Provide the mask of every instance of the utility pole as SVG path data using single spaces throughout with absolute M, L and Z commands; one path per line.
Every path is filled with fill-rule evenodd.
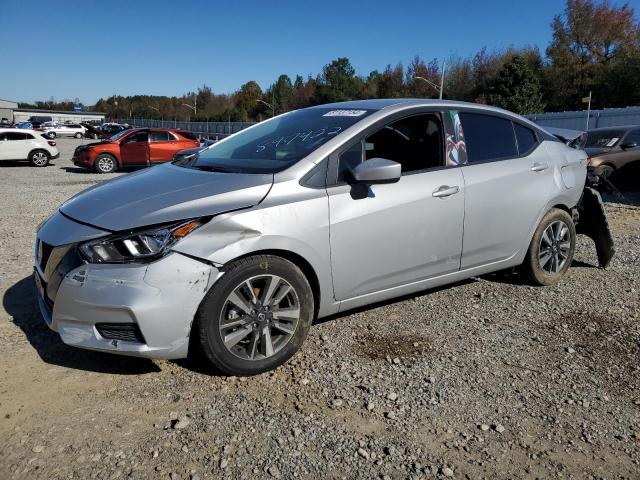
M 592 97 L 592 91 L 589 91 L 589 96 L 587 97 L 583 97 L 582 99 L 582 103 L 588 103 L 588 106 L 586 120 L 586 131 L 590 130 L 589 129 L 590 117 L 590 113 Z
M 446 64 L 446 60 L 443 60 L 442 67 L 441 75 L 441 79 L 439 93 L 439 99 L 442 100 L 443 96 L 444 81 L 445 75 Z

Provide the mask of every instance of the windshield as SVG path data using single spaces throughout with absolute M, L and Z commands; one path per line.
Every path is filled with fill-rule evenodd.
M 605 131 L 596 131 L 588 132 L 587 137 L 584 148 L 600 148 L 613 147 L 617 144 L 624 134 L 626 132 L 623 130 L 607 130 Z
M 112 141 L 116 141 L 117 140 L 126 134 L 131 132 L 131 130 L 124 130 L 110 137 L 111 142 Z
M 285 169 L 297 162 L 340 133 L 373 112 L 373 110 L 353 109 L 309 108 L 292 112 L 261 123 L 254 127 L 240 133 L 201 152 L 198 156 L 176 162 L 177 165 L 206 170 L 240 173 L 275 173 Z

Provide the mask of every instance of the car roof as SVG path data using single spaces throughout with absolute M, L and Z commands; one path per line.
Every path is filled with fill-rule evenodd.
M 27 133 L 31 133 L 36 135 L 40 134 L 44 134 L 43 133 L 42 131 L 37 131 L 32 129 L 12 128 L 0 128 L 0 133 L 9 132 Z
M 419 98 L 393 98 L 391 99 L 372 99 L 338 102 L 320 105 L 311 108 L 361 109 L 388 110 L 401 109 L 410 106 L 449 107 L 456 107 L 461 108 L 468 107 L 509 114 L 510 115 L 518 115 L 500 108 L 481 104 L 460 101 Z

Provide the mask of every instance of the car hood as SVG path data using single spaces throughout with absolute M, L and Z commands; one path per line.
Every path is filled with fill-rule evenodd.
M 214 215 L 234 210 L 251 207 L 259 203 L 268 193 L 273 183 L 273 174 L 248 174 L 209 172 L 176 166 L 168 163 L 129 174 L 95 185 L 81 192 L 63 204 L 59 209 L 63 214 L 77 221 L 107 230 L 118 231 L 198 217 Z

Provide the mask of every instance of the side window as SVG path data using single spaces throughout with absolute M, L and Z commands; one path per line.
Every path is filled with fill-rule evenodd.
M 443 166 L 443 131 L 442 124 L 439 114 L 429 113 L 410 116 L 389 124 L 366 137 L 363 142 L 359 142 L 341 154 L 338 166 L 338 183 L 348 181 L 349 171 L 362 162 L 375 158 L 382 158 L 395 161 L 401 164 L 402 174 Z
M 453 167 L 468 164 L 467 151 L 464 133 L 460 116 L 458 111 L 450 110 L 445 114 L 446 136 L 446 162 L 448 167 Z
M 148 134 L 145 130 L 144 132 L 138 132 L 128 137 L 124 140 L 124 143 L 143 142 L 147 142 L 148 140 Z
M 374 158 L 383 158 L 395 161 L 401 164 L 403 174 L 435 167 L 443 166 L 443 148 L 442 123 L 438 114 L 431 113 L 410 116 L 387 125 L 367 137 L 364 142 L 365 150 L 365 161 Z
M 350 178 L 350 170 L 352 169 L 363 161 L 363 148 L 362 141 L 360 141 L 341 154 L 339 159 L 338 168 L 338 182 L 341 183 L 346 181 L 348 182 Z
M 162 131 L 151 131 L 150 134 L 150 141 L 153 142 L 164 142 L 172 140 L 169 136 L 168 132 Z
M 24 140 L 27 138 L 27 134 L 23 133 L 15 132 L 8 132 L 6 133 L 7 137 L 7 140 L 12 141 Z
M 33 140 L 35 137 L 32 135 L 28 133 L 25 133 L 24 135 L 24 139 L 27 140 Z
M 537 138 L 535 132 L 531 129 L 520 124 L 514 122 L 513 125 L 516 137 L 519 155 L 524 155 L 534 149 L 537 143 Z
M 503 159 L 517 156 L 518 154 L 514 132 L 511 121 L 500 117 L 484 114 L 460 112 L 460 117 L 464 131 L 468 160 L 470 164 L 481 162 Z
M 626 144 L 631 144 L 635 142 L 639 147 L 640 145 L 640 130 L 633 130 L 625 137 L 624 142 Z
M 0 142 L 2 141 L 6 141 L 7 139 L 7 134 L 5 133 L 0 133 Z

